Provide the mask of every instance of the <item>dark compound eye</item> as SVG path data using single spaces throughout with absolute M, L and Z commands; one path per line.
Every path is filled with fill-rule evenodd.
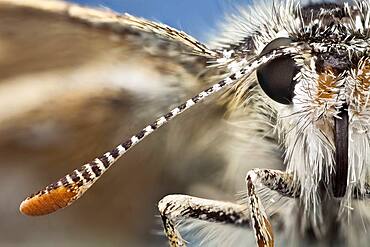
M 294 61 L 295 60 L 289 55 L 285 56 L 279 57 L 261 66 L 257 70 L 257 78 L 260 85 L 264 92 L 272 99 L 277 102 L 284 104 L 290 104 L 294 95 L 294 89 L 295 83 L 293 80 L 294 76 L 298 73 L 298 68 Z M 289 46 L 292 42 L 292 40 L 288 38 L 277 38 L 271 42 L 265 47 L 261 53 L 263 55 L 274 50 L 279 48 L 283 46 Z

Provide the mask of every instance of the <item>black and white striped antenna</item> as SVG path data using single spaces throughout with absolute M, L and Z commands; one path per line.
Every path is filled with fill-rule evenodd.
M 134 135 L 128 140 L 119 145 L 111 151 L 106 153 L 102 156 L 85 165 L 46 187 L 46 188 L 30 196 L 23 201 L 20 206 L 20 210 L 23 214 L 30 215 L 44 215 L 65 207 L 71 204 L 83 195 L 85 191 L 89 189 L 101 176 L 106 171 L 124 154 L 130 149 L 163 125 L 209 96 L 227 87 L 235 84 L 242 78 L 248 76 L 261 65 L 280 56 L 296 53 L 294 48 L 285 48 L 283 49 L 275 50 L 251 61 L 244 59 L 239 62 L 235 63 L 230 66 L 231 75 L 220 81 L 172 110 L 141 130 L 141 131 Z

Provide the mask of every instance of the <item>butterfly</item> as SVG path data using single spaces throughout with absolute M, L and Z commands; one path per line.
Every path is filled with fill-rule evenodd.
M 5 69 L 16 84 L 37 86 L 34 80 L 51 82 L 39 92 L 36 103 L 41 104 L 58 98 L 60 93 L 66 94 L 61 107 L 80 90 L 89 97 L 108 93 L 109 99 L 124 100 L 131 97 L 119 93 L 131 94 L 147 101 L 142 110 L 146 115 L 165 104 L 172 105 L 184 94 L 194 91 L 198 92 L 184 100 L 114 148 L 28 197 L 20 204 L 20 212 L 29 215 L 44 215 L 69 206 L 83 195 L 121 156 L 151 135 L 159 132 L 162 126 L 179 117 L 181 130 L 168 138 L 170 146 L 182 144 L 176 152 L 179 164 L 190 157 L 204 156 L 218 160 L 223 166 L 223 175 L 212 179 L 219 182 L 225 176 L 237 184 L 244 179 L 245 194 L 242 202 L 213 200 L 179 194 L 166 196 L 157 204 L 170 246 L 202 245 L 211 246 L 219 245 L 296 246 L 366 245 L 366 201 L 369 194 L 368 176 L 369 117 L 369 42 L 370 4 L 366 1 L 343 3 L 300 3 L 296 1 L 264 2 L 248 8 L 241 8 L 237 14 L 229 17 L 212 45 L 205 45 L 185 33 L 165 25 L 128 15 L 121 15 L 105 10 L 96 10 L 62 2 L 28 1 L 3 1 L 1 5 L 5 56 Z M 187 117 L 185 111 L 199 107 L 203 108 L 196 118 Z M 18 57 L 13 56 L 12 50 L 19 49 L 23 44 L 29 47 Z M 53 83 L 63 81 L 64 90 L 55 90 Z M 151 105 L 148 101 L 166 96 L 162 102 Z M 37 64 L 36 55 L 40 61 L 50 61 L 46 67 Z M 16 107 L 24 111 L 33 107 L 28 101 L 24 107 Z M 187 131 L 188 121 L 192 121 L 191 128 L 196 134 Z M 24 72 L 14 77 L 14 67 Z M 200 241 L 187 241 L 187 236 Z M 148 78 L 139 78 L 143 74 L 150 74 Z M 208 145 L 213 149 L 202 152 Z M 13 27 L 22 27 L 23 33 Z M 205 130 L 199 125 L 208 125 Z M 207 222 L 213 226 L 204 227 Z

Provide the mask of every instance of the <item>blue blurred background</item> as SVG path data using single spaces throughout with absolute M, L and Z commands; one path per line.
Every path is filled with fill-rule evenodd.
M 250 2 L 247 0 L 120 0 L 72 0 L 74 2 L 85 5 L 101 7 L 107 7 L 117 12 L 123 13 L 126 12 L 133 15 L 147 18 L 148 19 L 161 22 L 186 32 L 202 41 L 206 41 L 209 33 L 213 31 L 217 25 L 218 21 L 223 18 L 224 14 L 232 10 L 237 4 Z

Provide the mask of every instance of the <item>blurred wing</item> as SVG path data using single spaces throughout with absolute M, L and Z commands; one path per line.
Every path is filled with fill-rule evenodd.
M 90 9 L 63 2 L 34 0 L 26 1 L 0 0 L 0 106 L 0 136 L 1 163 L 17 169 L 18 173 L 27 174 L 40 173 L 47 177 L 53 176 L 53 170 L 66 172 L 64 166 L 75 167 L 99 155 L 142 127 L 160 113 L 168 110 L 169 106 L 179 103 L 204 87 L 208 83 L 207 70 L 207 61 L 214 59 L 216 54 L 189 36 L 170 27 L 127 15 L 120 15 L 107 10 Z M 138 173 L 142 181 L 149 180 L 156 175 L 163 160 L 171 162 L 171 151 L 161 144 L 168 134 L 149 143 L 138 150 L 149 150 L 141 153 L 140 157 L 134 156 L 126 162 L 136 164 L 127 176 L 134 172 Z M 172 134 L 188 130 L 187 135 L 180 136 L 176 135 L 176 144 L 170 144 L 172 151 L 197 136 L 204 138 L 205 129 L 210 130 L 213 126 L 218 126 L 217 122 L 194 129 L 194 121 L 183 118 L 173 128 Z M 197 121 L 211 121 L 215 116 L 219 117 L 222 113 L 217 106 L 207 108 L 207 112 L 194 111 L 198 116 Z M 150 162 L 154 168 L 140 172 L 140 165 Z M 188 163 L 186 148 L 182 148 L 183 159 L 177 163 Z M 132 186 L 131 194 L 135 194 L 135 190 L 140 191 L 140 186 Z M 161 152 L 155 159 L 151 154 Z M 203 152 L 202 158 L 208 158 Z M 193 158 L 197 158 L 196 154 L 192 153 Z
M 84 8 L 62 2 L 50 1 L 7 1 L 1 0 L 0 5 L 1 16 L 0 23 L 0 67 L 1 95 L 3 109 L 0 113 L 1 121 L 38 107 L 65 94 L 67 89 L 70 93 L 84 92 L 88 95 L 115 92 L 124 90 L 138 94 L 142 97 L 146 97 L 161 94 L 177 95 L 172 91 L 179 87 L 186 89 L 192 89 L 198 82 L 198 76 L 205 68 L 206 58 L 214 53 L 183 33 L 162 25 L 125 15 L 121 16 L 111 12 Z M 11 97 L 13 91 L 22 97 Z

